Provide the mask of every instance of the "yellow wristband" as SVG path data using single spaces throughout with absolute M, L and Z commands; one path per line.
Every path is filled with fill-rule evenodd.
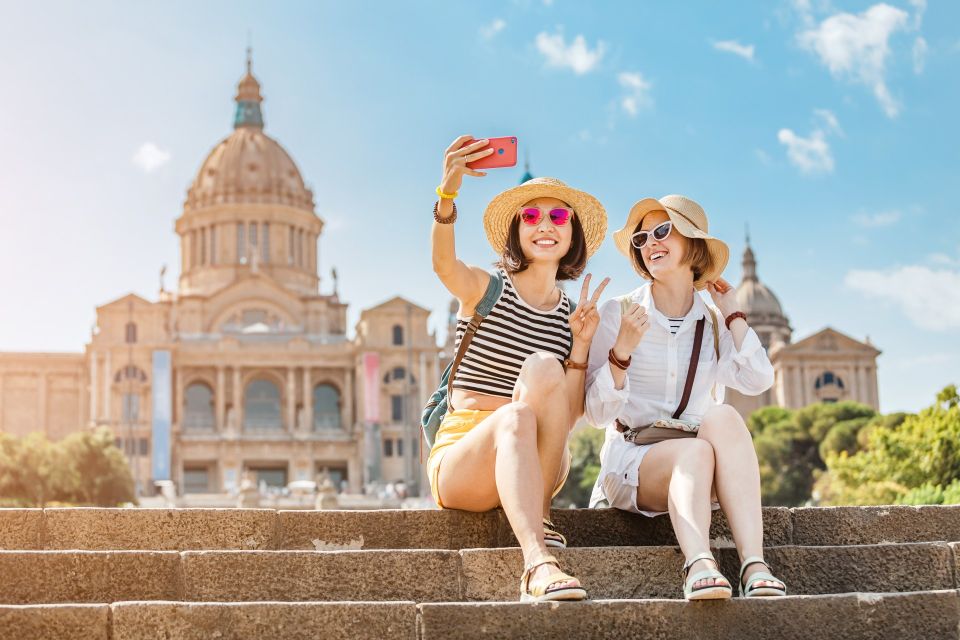
M 458 191 L 451 194 L 444 193 L 439 186 L 436 189 L 436 194 L 442 199 L 455 199 L 458 195 Z

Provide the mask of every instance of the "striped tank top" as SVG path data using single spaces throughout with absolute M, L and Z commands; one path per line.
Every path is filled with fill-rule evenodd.
M 474 336 L 457 370 L 452 384 L 453 388 L 507 398 L 511 397 L 524 360 L 534 353 L 543 352 L 553 355 L 561 361 L 570 356 L 572 336 L 569 326 L 570 301 L 563 291 L 555 309 L 545 311 L 537 310 L 521 299 L 507 273 L 501 269 L 503 280 L 503 291 Z M 460 344 L 470 319 L 457 318 L 456 343 Z

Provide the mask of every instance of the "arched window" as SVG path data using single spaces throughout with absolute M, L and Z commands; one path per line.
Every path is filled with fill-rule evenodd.
M 206 383 L 193 383 L 187 387 L 184 393 L 183 422 L 184 430 L 212 430 L 215 426 L 214 403 L 214 397 L 212 389 Z
M 344 428 L 341 421 L 340 394 L 337 388 L 329 384 L 318 384 L 313 390 L 314 430 L 335 429 Z
M 392 331 L 392 345 L 404 345 L 404 336 L 403 327 L 399 325 L 394 325 Z
M 392 376 L 394 380 L 401 380 L 405 377 L 406 373 L 405 369 L 402 367 L 395 367 L 392 372 Z
M 843 397 L 845 386 L 841 377 L 830 371 L 826 371 L 817 377 L 815 384 L 816 395 L 822 402 L 829 403 L 834 403 L 838 401 Z
M 823 387 L 830 385 L 834 385 L 842 389 L 846 388 L 842 379 L 831 371 L 827 371 L 818 376 L 814 387 L 819 390 Z
M 128 322 L 125 327 L 125 343 L 132 344 L 137 342 L 137 328 L 136 324 L 132 322 Z
M 244 425 L 245 429 L 264 430 L 282 430 L 281 407 L 281 400 L 279 390 L 273 382 L 263 379 L 252 381 L 247 387 L 244 396 Z
M 127 365 L 120 369 L 114 376 L 114 382 L 119 383 L 123 381 L 131 381 L 139 383 L 146 383 L 147 377 L 144 371 L 135 365 Z

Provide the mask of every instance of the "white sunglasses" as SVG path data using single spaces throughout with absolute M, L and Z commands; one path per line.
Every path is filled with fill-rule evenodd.
M 667 221 L 650 230 L 642 230 L 635 233 L 631 236 L 631 243 L 633 247 L 640 249 L 645 246 L 648 240 L 651 236 L 658 241 L 664 241 L 670 234 L 673 226 L 671 221 Z

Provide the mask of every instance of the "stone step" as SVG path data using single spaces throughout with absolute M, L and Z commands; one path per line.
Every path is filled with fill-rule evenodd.
M 516 544 L 503 512 L 473 513 L 442 510 L 326 511 L 278 511 L 266 509 L 145 509 L 54 508 L 48 509 L 0 509 L 0 549 L 170 550 L 263 549 L 450 549 L 503 547 Z M 764 508 L 764 545 L 829 545 L 940 541 L 960 541 L 960 506 L 892 507 Z M 677 544 L 667 516 L 652 519 L 611 509 L 555 510 L 551 516 L 573 547 L 673 545 Z M 730 542 L 731 535 L 722 512 L 716 512 L 710 536 L 719 547 Z
M 691 603 L 675 600 L 595 600 L 578 603 L 467 603 L 417 604 L 410 602 L 250 602 L 246 603 L 144 602 L 118 602 L 113 604 L 0 606 L 0 637 L 43 640 L 143 640 L 156 638 L 241 640 L 374 639 L 390 638 L 412 640 L 506 638 L 582 640 L 645 637 L 669 640 L 712 640 L 735 637 L 741 640 L 833 640 L 838 637 L 847 640 L 960 640 L 960 594 L 955 590 L 903 593 L 791 596 L 774 600 L 735 599 L 723 602 Z
M 517 548 L 467 550 L 266 551 L 0 551 L 0 575 L 18 577 L 0 582 L 0 603 L 15 604 L 115 602 L 129 600 L 173 600 L 218 602 L 251 601 L 414 601 L 419 602 L 516 601 L 523 558 Z M 786 581 L 791 594 L 917 591 L 957 588 L 956 556 L 960 543 L 906 543 L 898 544 L 846 546 L 784 546 L 768 548 L 765 553 L 776 574 Z M 559 550 L 558 555 L 564 569 L 579 577 L 592 598 L 680 598 L 681 555 L 677 547 L 599 547 Z M 738 569 L 735 549 L 725 548 L 715 551 L 724 573 L 734 584 Z
M 924 640 L 957 640 L 960 621 L 960 596 L 956 590 L 898 594 L 854 594 L 811 596 L 790 596 L 773 601 L 734 599 L 723 602 L 690 603 L 676 600 L 619 600 L 532 604 L 508 603 L 420 604 L 420 639 L 456 638 L 462 640 L 513 638 L 556 640 L 597 640 L 631 638 L 710 640 L 733 638 L 740 640 Z

